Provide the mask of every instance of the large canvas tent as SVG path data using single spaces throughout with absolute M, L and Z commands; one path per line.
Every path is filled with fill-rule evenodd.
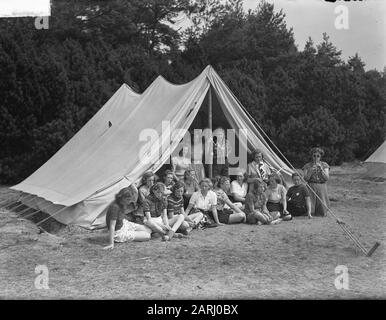
M 382 145 L 367 159 L 366 158 L 365 163 L 366 171 L 364 175 L 365 177 L 374 178 L 379 178 L 386 179 L 386 141 L 384 141 Z
M 137 181 L 146 170 L 157 171 L 170 158 L 171 154 L 177 147 L 182 136 L 198 118 L 200 111 L 205 113 L 206 101 L 213 98 L 213 116 L 213 121 L 226 121 L 229 127 L 237 130 L 244 129 L 248 131 L 248 144 L 245 149 L 259 148 L 263 151 L 266 161 L 274 168 L 279 170 L 287 180 L 292 171 L 273 151 L 246 113 L 236 98 L 212 67 L 208 66 L 201 74 L 189 83 L 178 85 L 172 84 L 160 76 L 141 94 L 134 93 L 127 85 L 123 85 L 83 128 L 41 167 L 26 179 L 11 188 L 27 194 L 22 200 L 29 207 L 46 212 L 60 222 L 66 224 L 73 224 L 88 228 L 104 227 L 106 209 L 120 189 Z M 145 143 L 140 135 L 149 129 L 160 138 L 155 143 Z M 170 134 L 166 133 L 163 126 L 166 120 L 170 123 L 170 132 L 180 131 L 180 135 L 170 141 Z M 147 162 L 142 159 L 145 154 Z M 162 152 L 153 152 L 158 149 Z

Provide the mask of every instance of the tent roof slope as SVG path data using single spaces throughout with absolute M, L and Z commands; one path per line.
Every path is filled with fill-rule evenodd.
M 238 129 L 242 128 L 250 130 L 253 147 L 262 149 L 271 165 L 288 175 L 293 171 L 274 153 L 248 117 L 234 96 L 210 65 L 202 73 L 190 82 L 179 85 L 172 84 L 160 76 L 141 94 L 136 94 L 126 85 L 122 85 L 118 90 L 85 126 L 52 157 L 41 167 L 25 180 L 12 188 L 41 197 L 56 204 L 71 206 L 84 200 L 124 179 L 134 182 L 147 170 L 151 169 L 155 171 L 169 158 L 170 154 L 177 146 L 179 141 L 170 141 L 163 134 L 162 121 L 169 121 L 171 133 L 178 129 L 188 130 L 199 110 L 211 85 L 227 119 L 233 128 Z M 157 134 L 159 138 L 155 143 L 145 143 L 141 134 L 149 130 Z M 148 155 L 150 160 L 144 164 L 142 155 Z M 153 150 L 163 150 L 159 154 Z
M 386 141 L 384 141 L 382 145 L 367 159 L 366 158 L 365 162 L 371 162 L 386 163 Z

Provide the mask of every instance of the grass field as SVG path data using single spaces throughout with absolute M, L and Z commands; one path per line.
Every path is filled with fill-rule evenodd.
M 332 210 L 349 225 L 361 242 L 369 249 L 378 240 L 382 244 L 370 258 L 364 256 L 331 218 L 300 218 L 272 226 L 233 225 L 192 232 L 190 239 L 174 239 L 170 242 L 163 242 L 158 239 L 143 243 L 119 244 L 111 251 L 105 251 L 101 248 L 108 243 L 106 230 L 88 231 L 73 227 L 60 228 L 55 235 L 41 232 L 31 221 L 21 218 L 18 214 L 2 209 L 0 213 L 0 297 L 8 299 L 50 299 L 54 298 L 79 299 L 110 299 L 114 298 L 135 299 L 311 299 L 386 298 L 386 262 L 385 255 L 386 233 L 385 197 L 386 183 L 360 179 L 354 179 L 364 170 L 360 166 L 347 165 L 340 167 L 332 167 L 329 188 Z M 349 277 L 349 290 L 337 290 L 334 283 L 336 277 L 335 268 L 339 265 L 347 265 Z M 34 283 L 37 276 L 34 268 L 38 265 L 47 265 L 49 273 L 49 289 L 36 289 Z M 13 198 L 3 186 L 0 190 L 0 201 Z

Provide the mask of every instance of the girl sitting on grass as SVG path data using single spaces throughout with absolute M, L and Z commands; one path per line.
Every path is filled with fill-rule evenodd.
M 203 217 L 203 214 L 200 212 L 193 213 L 188 216 L 184 210 L 184 200 L 183 196 L 184 192 L 184 184 L 181 182 L 176 182 L 171 189 L 172 193 L 168 198 L 168 214 L 169 222 L 176 217 L 175 216 L 181 215 L 184 217 L 184 221 L 181 225 L 179 229 L 182 234 L 186 235 L 190 233 L 192 229 L 196 227 Z
M 230 190 L 230 179 L 224 175 L 220 177 L 216 177 L 214 191 L 217 197 L 217 211 L 220 222 L 227 224 L 232 224 L 245 222 L 246 216 L 244 212 L 240 210 L 241 204 L 238 206 L 231 202 L 226 193 Z
M 266 206 L 267 202 L 267 198 L 264 192 L 266 185 L 264 181 L 260 180 L 256 180 L 253 186 L 253 190 L 247 194 L 245 204 L 245 212 L 247 215 L 247 224 L 266 224 L 277 223 L 281 220 L 274 220 L 270 214 Z
M 143 204 L 143 209 L 145 217 L 144 220 L 144 224 L 148 227 L 155 233 L 161 236 L 163 241 L 168 241 L 172 239 L 174 235 L 181 237 L 183 236 L 180 234 L 176 234 L 176 232 L 181 225 L 184 220 L 184 216 L 180 215 L 176 216 L 171 219 L 168 219 L 167 212 L 167 207 L 168 205 L 166 197 L 164 196 L 165 188 L 165 184 L 158 182 L 150 188 L 150 194 L 145 200 Z
M 114 202 L 109 207 L 106 216 L 106 223 L 109 233 L 109 245 L 103 248 L 106 249 L 114 249 L 114 242 L 123 243 L 121 242 L 140 241 L 146 241 L 150 239 L 151 235 L 151 230 L 145 226 L 137 223 L 131 222 L 127 220 L 126 213 L 132 204 L 136 202 L 137 198 L 133 196 L 134 189 L 128 187 L 121 190 L 116 194 Z

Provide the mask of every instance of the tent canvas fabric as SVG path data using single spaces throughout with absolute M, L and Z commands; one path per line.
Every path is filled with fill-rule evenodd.
M 249 118 L 233 94 L 212 67 L 208 65 L 202 73 L 193 80 L 185 84 L 179 85 L 172 84 L 160 76 L 141 94 L 137 94 L 124 84 L 117 91 L 86 125 L 51 158 L 29 177 L 11 188 L 36 197 L 25 197 L 24 203 L 30 207 L 48 213 L 61 223 L 91 228 L 104 227 L 106 210 L 120 189 L 138 181 L 144 172 L 148 170 L 156 171 L 167 161 L 196 117 L 210 88 L 232 129 L 248 129 L 248 144 L 247 149 L 258 148 L 262 150 L 266 161 L 274 168 L 280 171 L 287 180 L 293 172 L 273 151 Z M 151 128 L 160 136 L 156 143 L 145 143 L 139 138 L 142 131 Z M 180 132 L 170 142 L 170 135 L 163 131 L 162 121 L 170 121 L 170 132 Z M 139 150 L 148 157 L 149 161 L 145 163 L 140 156 Z M 162 152 L 153 152 L 159 148 Z
M 367 159 L 365 161 L 366 172 L 363 176 L 370 177 L 376 177 L 386 179 L 386 141 L 384 141 L 382 145 Z

